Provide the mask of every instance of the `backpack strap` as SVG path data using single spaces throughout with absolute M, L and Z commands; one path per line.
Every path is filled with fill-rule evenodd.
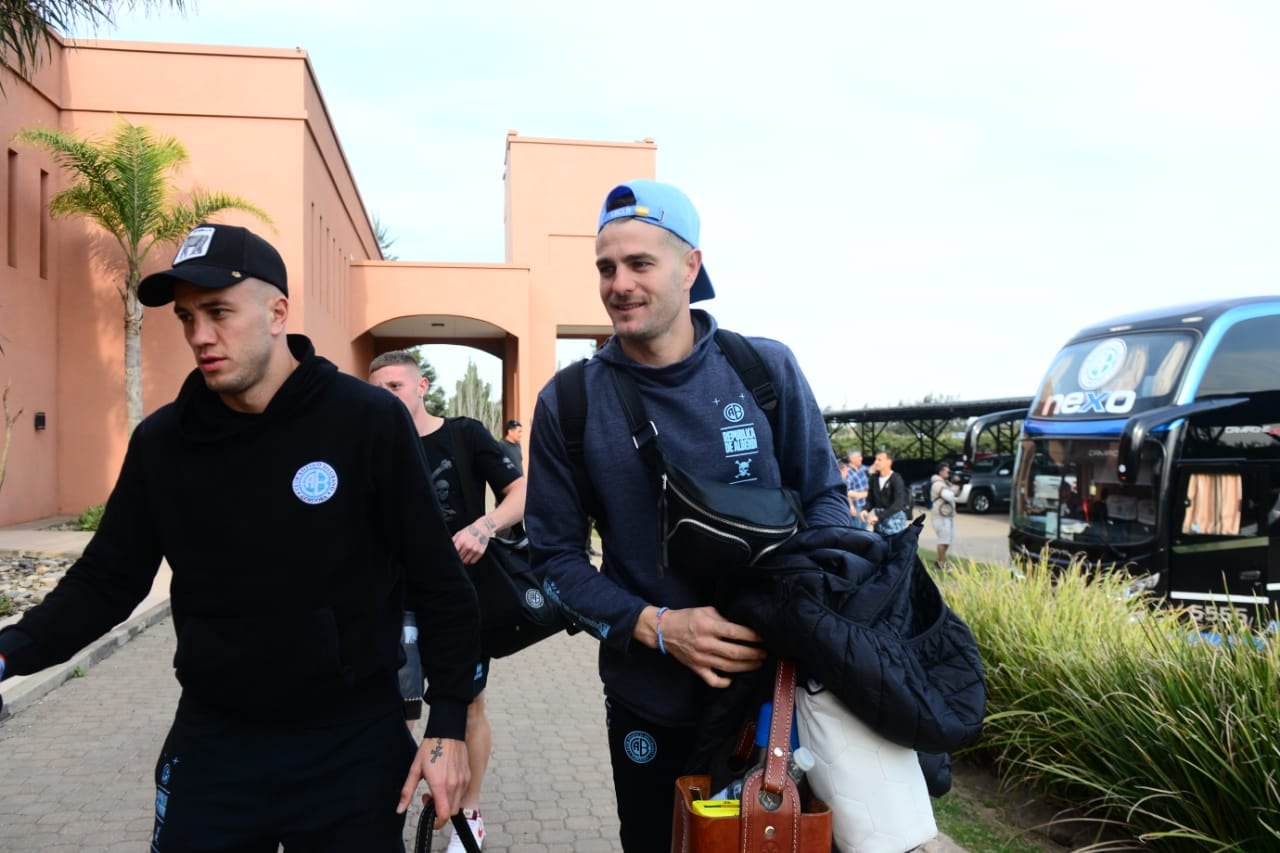
M 605 521 L 600 514 L 598 504 L 585 466 L 585 434 L 587 415 L 587 395 L 585 381 L 585 366 L 588 359 L 581 359 L 568 365 L 557 373 L 554 379 L 557 399 L 557 414 L 574 482 L 579 498 L 587 512 L 603 532 Z
M 778 424 L 778 395 L 767 368 L 755 347 L 741 334 L 719 327 L 714 336 L 730 364 L 751 393 L 757 405 L 765 412 L 772 433 L 776 436 Z

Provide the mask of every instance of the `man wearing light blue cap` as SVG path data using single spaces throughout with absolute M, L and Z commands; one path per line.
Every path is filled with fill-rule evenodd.
M 733 678 L 760 668 L 765 656 L 755 631 L 725 618 L 711 605 L 710 573 L 695 576 L 679 570 L 658 571 L 658 515 L 652 478 L 633 440 L 613 383 L 613 370 L 630 376 L 658 433 L 665 459 L 702 478 L 774 488 L 784 485 L 798 493 L 809 525 L 849 525 L 848 501 L 833 459 L 822 414 L 790 350 L 778 341 L 750 337 L 777 395 L 775 428 L 721 347 L 714 318 L 690 304 L 716 295 L 701 257 L 699 216 L 687 196 L 673 185 L 635 179 L 608 191 L 600 213 L 595 251 L 600 295 L 615 334 L 582 369 L 587 405 L 581 438 L 581 468 L 575 466 L 577 435 L 566 436 L 556 380 L 541 390 L 532 423 L 526 520 L 534 561 L 545 573 L 544 590 L 587 631 L 601 640 L 600 666 L 623 849 L 647 853 L 670 848 L 672 788 L 695 744 L 698 722 L 715 689 L 729 686 Z M 589 509 L 603 535 L 603 564 L 598 572 L 582 553 Z

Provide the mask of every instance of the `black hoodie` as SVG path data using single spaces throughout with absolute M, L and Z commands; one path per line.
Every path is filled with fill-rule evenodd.
M 7 659 L 6 675 L 26 674 L 62 661 L 127 617 L 148 592 L 162 556 L 172 568 L 171 603 L 178 644 L 174 662 L 184 700 L 237 717 L 305 716 L 318 711 L 343 716 L 372 712 L 370 696 L 395 695 L 402 608 L 417 611 L 430 688 L 427 735 L 462 738 L 479 648 L 476 596 L 439 514 L 419 440 L 405 406 L 392 394 L 337 371 L 303 336 L 291 335 L 288 343 L 298 365 L 261 414 L 242 414 L 227 408 L 196 370 L 187 378 L 175 402 L 156 411 L 137 427 L 96 535 L 56 589 L 16 625 L 0 633 L 0 651 Z

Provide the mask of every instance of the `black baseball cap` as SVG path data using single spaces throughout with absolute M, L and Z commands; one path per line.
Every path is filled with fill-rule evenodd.
M 504 431 L 508 431 L 512 429 L 522 427 L 522 424 L 518 420 L 512 419 L 506 422 L 504 429 Z
M 202 223 L 189 233 L 175 256 L 172 269 L 152 274 L 143 279 L 138 286 L 139 301 L 147 307 L 158 307 L 173 301 L 175 283 L 182 281 L 207 289 L 219 289 L 233 285 L 252 277 L 271 283 L 287 296 L 287 276 L 284 262 L 275 248 L 248 229 L 236 226 Z

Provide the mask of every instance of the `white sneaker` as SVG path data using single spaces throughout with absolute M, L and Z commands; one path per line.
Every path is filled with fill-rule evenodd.
M 475 840 L 477 850 L 482 847 L 485 832 L 480 809 L 463 809 L 462 813 Z M 455 828 L 445 853 L 467 853 L 460 836 Z

